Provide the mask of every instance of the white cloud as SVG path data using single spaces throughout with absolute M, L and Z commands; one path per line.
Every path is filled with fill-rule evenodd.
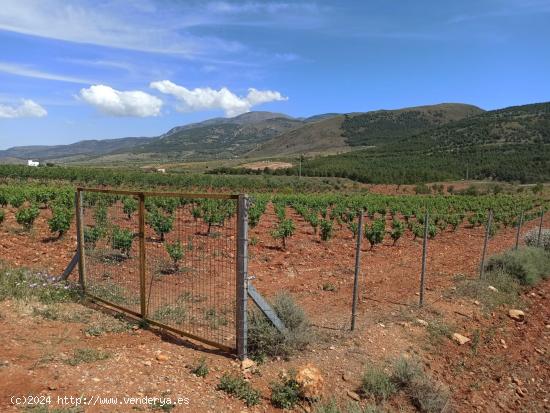
M 0 62 L 0 72 L 8 73 L 19 76 L 35 78 L 41 79 L 61 81 L 66 82 L 84 84 L 93 83 L 88 80 L 74 77 L 54 74 L 41 71 L 33 69 L 27 66 L 16 64 Z
M 289 98 L 282 96 L 280 92 L 268 90 L 261 91 L 250 87 L 247 95 L 243 97 L 238 96 L 225 87 L 218 90 L 210 88 L 196 88 L 191 90 L 167 80 L 151 82 L 150 87 L 155 89 L 163 93 L 173 95 L 179 102 L 178 110 L 185 112 L 219 109 L 223 110 L 226 116 L 231 117 L 250 111 L 253 106 L 263 103 L 274 101 L 283 101 Z
M 146 117 L 159 115 L 162 107 L 163 103 L 159 98 L 141 91 L 119 91 L 105 85 L 93 85 L 88 88 L 81 89 L 80 96 L 84 101 L 95 107 L 103 113 L 112 116 L 123 116 Z
M 24 99 L 20 105 L 16 106 L 0 104 L 0 118 L 10 118 L 33 117 L 43 117 L 47 115 L 47 111 L 43 107 L 32 100 L 28 99 Z

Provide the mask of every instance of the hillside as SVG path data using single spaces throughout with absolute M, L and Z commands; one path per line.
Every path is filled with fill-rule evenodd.
M 437 128 L 412 136 L 390 139 L 376 147 L 344 154 L 315 158 L 305 161 L 302 166 L 302 174 L 312 176 L 334 176 L 345 177 L 364 182 L 385 183 L 410 183 L 467 178 L 479 179 L 516 180 L 522 182 L 550 181 L 550 102 L 513 107 L 492 111 L 446 124 Z M 297 173 L 296 168 L 285 173 Z
M 303 125 L 302 121 L 286 117 L 276 117 L 254 116 L 254 113 L 248 113 L 244 120 L 242 115 L 234 119 L 203 123 L 192 127 L 176 128 L 156 139 L 132 149 L 132 153 L 164 154 L 172 158 L 186 158 L 191 157 L 195 159 L 208 158 L 228 158 L 242 154 L 255 148 L 258 144 L 282 133 Z
M 436 105 L 407 108 L 395 110 L 381 110 L 363 113 L 353 113 L 326 117 L 316 122 L 313 116 L 313 121 L 295 130 L 280 135 L 268 141 L 248 154 L 249 157 L 262 157 L 281 156 L 301 153 L 312 154 L 310 153 L 347 151 L 357 146 L 370 146 L 383 144 L 388 141 L 414 135 L 451 122 L 474 116 L 483 112 L 480 108 L 470 105 L 449 103 Z
M 38 159 L 42 161 L 96 163 L 114 159 L 138 161 L 143 159 L 152 160 L 223 158 L 230 158 L 253 149 L 260 143 L 284 132 L 291 130 L 308 122 L 308 120 L 298 120 L 283 113 L 259 112 L 250 112 L 231 118 L 214 118 L 201 122 L 175 127 L 160 136 L 148 138 L 128 138 L 97 140 L 86 140 L 67 145 L 14 147 L 0 152 L 0 162 L 5 163 L 23 162 L 29 159 Z
M 329 151 L 348 150 L 348 146 L 342 134 L 341 126 L 344 119 L 344 115 L 338 115 L 317 121 L 313 121 L 291 131 L 279 135 L 261 145 L 247 154 L 246 156 L 251 158 L 264 157 L 278 157 L 301 153 L 307 153 Z
M 147 141 L 151 138 L 128 137 L 128 138 L 97 140 L 86 140 L 67 145 L 43 146 L 28 146 L 14 147 L 6 150 L 0 151 L 0 161 L 7 163 L 8 158 L 12 159 L 16 158 L 21 160 L 34 159 L 46 160 L 85 155 L 86 156 L 96 156 L 110 153 L 114 151 L 123 151 L 128 150 Z

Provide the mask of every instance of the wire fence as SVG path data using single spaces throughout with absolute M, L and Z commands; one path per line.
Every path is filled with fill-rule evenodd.
M 537 211 L 526 211 L 522 214 L 489 220 L 489 210 L 482 218 L 472 219 L 462 214 L 450 214 L 406 219 L 399 215 L 395 216 L 405 225 L 403 233 L 395 242 L 391 237 L 393 216 L 387 213 L 383 241 L 371 246 L 364 234 L 361 240 L 359 264 L 357 268 L 357 237 L 344 225 L 335 224 L 334 236 L 324 243 L 310 226 L 300 215 L 289 209 L 286 215 L 296 223 L 296 233 L 288 241 L 286 250 L 269 240 L 269 232 L 278 225 L 270 206 L 251 235 L 251 239 L 259 238 L 251 248 L 251 271 L 256 277 L 254 284 L 260 292 L 270 298 L 283 291 L 291 294 L 307 314 L 313 324 L 324 329 L 345 331 L 350 329 L 353 318 L 359 328 L 382 313 L 401 308 L 427 306 L 439 300 L 461 277 L 480 278 L 483 265 L 492 255 L 515 248 L 524 246 L 527 233 L 538 234 L 539 228 L 550 227 L 550 214 Z M 363 232 L 375 221 L 365 213 Z M 355 317 L 352 316 L 355 296 Z M 357 285 L 354 279 L 357 272 Z
M 80 190 L 80 230 L 82 250 L 82 282 L 86 295 L 139 317 L 150 323 L 229 351 L 237 349 L 238 316 L 237 311 L 238 197 L 230 195 L 193 195 L 91 190 Z

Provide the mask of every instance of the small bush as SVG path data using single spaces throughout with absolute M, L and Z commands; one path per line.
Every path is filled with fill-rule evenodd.
M 179 271 L 179 262 L 184 256 L 184 249 L 180 241 L 178 240 L 172 243 L 166 243 L 165 247 L 167 252 L 172 260 L 174 264 L 174 269 L 176 272 Z
M 48 222 L 49 228 L 52 233 L 58 233 L 58 237 L 61 237 L 65 232 L 69 230 L 73 214 L 72 210 L 67 208 L 63 206 L 53 206 L 52 209 L 52 218 Z
M 16 213 L 16 220 L 18 224 L 22 225 L 25 230 L 30 230 L 32 227 L 36 218 L 38 217 L 39 213 L 39 209 L 34 205 L 30 205 L 32 206 L 20 208 Z
M 72 366 L 74 366 L 85 363 L 91 363 L 96 361 L 100 361 L 109 358 L 109 354 L 105 352 L 90 348 L 84 348 L 80 349 L 76 349 L 74 352 L 73 357 L 67 360 L 66 363 Z
M 380 367 L 376 366 L 369 366 L 363 374 L 361 384 L 361 391 L 366 395 L 372 395 L 378 400 L 386 400 L 396 392 L 396 387 L 392 381 L 390 376 Z
M 172 215 L 166 215 L 162 213 L 157 209 L 155 209 L 148 214 L 148 222 L 155 232 L 160 238 L 161 241 L 164 241 L 165 235 L 171 231 L 173 226 L 174 218 Z
M 286 239 L 294 234 L 295 230 L 295 226 L 293 220 L 284 218 L 279 223 L 275 231 L 272 232 L 272 236 L 277 239 L 280 238 L 282 242 L 283 249 L 286 249 Z
M 111 247 L 116 250 L 119 250 L 129 258 L 131 250 L 134 236 L 133 232 L 131 230 L 122 228 L 115 226 L 113 229 L 111 241 Z
M 421 375 L 411 382 L 407 387 L 406 391 L 414 406 L 422 413 L 438 413 L 442 412 L 449 402 L 450 398 L 449 391 L 440 383 L 434 381 L 426 375 Z
M 327 241 L 331 239 L 333 235 L 333 221 L 325 219 L 320 220 L 320 231 L 321 229 L 320 236 L 322 241 Z
M 4 210 L 0 210 L 0 224 L 3 223 L 3 222 L 5 218 L 5 214 Z
M 526 247 L 515 250 L 509 251 L 490 257 L 485 267 L 487 271 L 503 272 L 509 274 L 514 277 L 523 285 L 534 285 L 542 279 L 546 279 L 550 274 L 550 255 L 541 248 Z
M 393 365 L 392 381 L 400 387 L 404 387 L 410 384 L 414 380 L 423 374 L 422 366 L 415 360 L 403 357 L 399 357 L 401 358 L 396 359 Z
M 502 271 L 494 271 L 486 273 L 483 279 L 477 278 L 473 279 L 465 277 L 459 277 L 457 281 L 456 292 L 457 295 L 466 297 L 479 301 L 485 311 L 491 311 L 495 308 L 501 305 L 513 305 L 520 301 L 519 293 L 520 289 L 519 281 L 514 277 L 507 273 Z M 495 287 L 498 291 L 493 291 L 489 290 L 489 286 Z
M 393 244 L 395 245 L 399 239 L 403 235 L 405 228 L 405 227 L 404 223 L 399 220 L 394 218 L 392 222 L 392 230 L 390 235 L 393 240 Z
M 298 306 L 290 295 L 286 293 L 281 293 L 274 298 L 272 303 L 272 307 L 287 329 L 286 333 L 280 333 L 260 311 L 251 311 L 249 315 L 249 325 L 248 340 L 249 352 L 254 359 L 261 360 L 266 357 L 277 357 L 275 356 L 287 357 L 295 352 L 303 349 L 310 343 L 312 334 L 310 324 L 304 311 Z
M 412 403 L 420 412 L 427 413 L 441 413 L 449 401 L 449 391 L 439 383 L 430 378 L 424 371 L 422 367 L 418 361 L 402 357 L 400 357 L 393 363 L 392 381 L 408 395 Z
M 272 383 L 270 387 L 272 392 L 271 399 L 273 406 L 283 409 L 291 409 L 301 400 L 301 389 L 299 383 L 295 380 L 295 376 L 292 372 L 289 377 L 285 378 L 281 382 Z
M 125 197 L 123 201 L 123 211 L 127 216 L 128 219 L 131 219 L 132 214 L 137 210 L 138 206 L 138 204 L 135 198 L 131 197 Z
M 250 384 L 241 377 L 229 375 L 226 373 L 221 377 L 220 382 L 217 387 L 218 390 L 221 390 L 238 398 L 244 401 L 247 406 L 253 406 L 259 404 L 260 400 L 260 392 L 252 387 Z
M 540 237 L 539 247 L 550 253 L 550 229 L 542 229 Z M 533 229 L 528 232 L 525 237 L 525 242 L 527 246 L 532 247 L 537 247 L 538 236 L 539 232 L 538 229 Z M 1 218 L 0 221 L 1 223 Z
M 204 357 L 202 357 L 196 366 L 192 368 L 191 372 L 197 376 L 200 377 L 205 377 L 209 374 L 209 370 L 208 366 Z
M 376 219 L 369 227 L 368 224 L 365 228 L 365 236 L 371 245 L 371 249 L 376 245 L 382 243 L 384 238 L 385 232 L 385 219 Z
M 86 248 L 93 249 L 95 249 L 95 247 L 102 235 L 102 232 L 100 228 L 96 227 L 85 227 L 83 233 L 84 231 L 84 241 Z

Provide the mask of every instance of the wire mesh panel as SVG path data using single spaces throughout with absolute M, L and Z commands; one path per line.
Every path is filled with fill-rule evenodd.
M 171 197 L 160 198 L 146 198 L 146 219 L 145 242 L 146 268 L 146 306 L 148 319 L 185 332 L 190 335 L 231 348 L 235 348 L 236 256 L 236 201 L 232 199 L 215 200 L 211 199 L 192 199 Z
M 237 241 L 237 196 L 209 195 L 199 196 L 99 190 L 82 190 L 81 238 L 85 292 L 95 298 L 141 317 L 154 324 L 226 350 L 236 349 Z
M 83 212 L 82 217 L 84 245 L 83 251 L 85 266 L 85 289 L 86 293 L 114 305 L 123 307 L 135 313 L 139 313 L 140 305 L 139 246 L 137 240 L 139 231 L 138 224 L 137 208 L 138 202 L 134 197 L 112 194 L 85 192 L 83 196 Z

